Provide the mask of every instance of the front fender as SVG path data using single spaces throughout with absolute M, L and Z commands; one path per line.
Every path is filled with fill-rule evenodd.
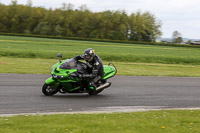
M 44 82 L 48 85 L 56 82 L 52 77 L 49 78 Z

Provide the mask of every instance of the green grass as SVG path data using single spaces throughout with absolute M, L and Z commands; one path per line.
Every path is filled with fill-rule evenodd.
M 175 64 L 169 64 L 149 63 L 143 63 L 113 62 L 116 66 L 118 70 L 118 71 L 117 75 L 142 76 L 171 76 L 190 77 L 200 77 L 200 65 L 195 65 Z M 56 59 L 50 59 L 30 58 L 16 58 L 0 57 L 0 73 L 22 73 L 43 74 L 50 74 L 50 72 L 52 65 L 59 61 Z M 102 62 L 106 65 L 109 62 Z
M 95 49 L 97 54 L 102 58 L 105 65 L 109 62 L 114 62 L 118 69 L 118 75 L 125 75 L 148 76 L 187 76 L 200 77 L 200 48 L 173 47 L 167 46 L 159 46 L 131 44 L 98 42 L 86 41 L 79 41 L 56 39 L 37 38 L 29 37 L 1 36 L 0 36 L 0 62 L 9 62 L 7 63 L 0 63 L 0 73 L 32 73 L 49 74 L 50 72 L 51 66 L 57 62 L 56 57 L 58 53 L 63 53 L 63 58 L 71 58 L 77 55 L 82 54 L 85 49 L 91 47 Z
M 72 114 L 50 115 L 38 115 L 34 116 L 28 115 L 24 116 L 4 117 L 0 117 L 0 132 L 3 133 L 29 133 L 27 132 L 34 133 L 198 133 L 200 130 L 200 110 L 174 110 L 172 111 L 152 111 L 146 112 L 124 113 L 102 114 Z
M 70 58 L 83 53 L 84 50 L 91 47 L 95 49 L 97 54 L 105 61 L 126 62 L 151 63 L 177 64 L 200 64 L 200 48 L 177 47 L 163 46 L 142 45 L 137 44 L 109 43 L 103 42 L 81 41 L 66 40 L 58 39 L 54 39 L 36 38 L 26 37 L 4 36 L 0 36 L 0 56 L 7 57 L 33 58 L 46 58 L 50 59 L 52 58 L 56 58 L 57 53 L 63 53 L 64 58 Z

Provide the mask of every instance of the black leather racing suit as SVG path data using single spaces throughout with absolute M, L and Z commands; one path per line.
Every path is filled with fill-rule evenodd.
M 82 78 L 89 78 L 91 79 L 90 84 L 91 85 L 95 85 L 104 75 L 103 63 L 101 59 L 98 55 L 95 55 L 93 60 L 91 61 L 93 62 L 86 62 L 90 65 L 88 66 L 91 66 L 92 73 L 90 74 L 82 74 Z M 76 60 L 80 60 L 85 58 L 84 57 L 83 55 L 79 55 L 73 58 Z

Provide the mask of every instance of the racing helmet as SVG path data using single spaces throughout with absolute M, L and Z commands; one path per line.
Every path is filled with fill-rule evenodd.
M 93 61 L 95 54 L 95 50 L 91 48 L 89 48 L 85 50 L 84 53 L 84 60 L 88 62 L 89 62 Z

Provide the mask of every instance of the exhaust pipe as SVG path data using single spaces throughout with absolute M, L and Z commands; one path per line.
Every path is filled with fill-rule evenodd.
M 111 82 L 106 82 L 106 83 L 96 88 L 96 91 L 99 92 L 100 92 L 104 89 L 111 86 Z

